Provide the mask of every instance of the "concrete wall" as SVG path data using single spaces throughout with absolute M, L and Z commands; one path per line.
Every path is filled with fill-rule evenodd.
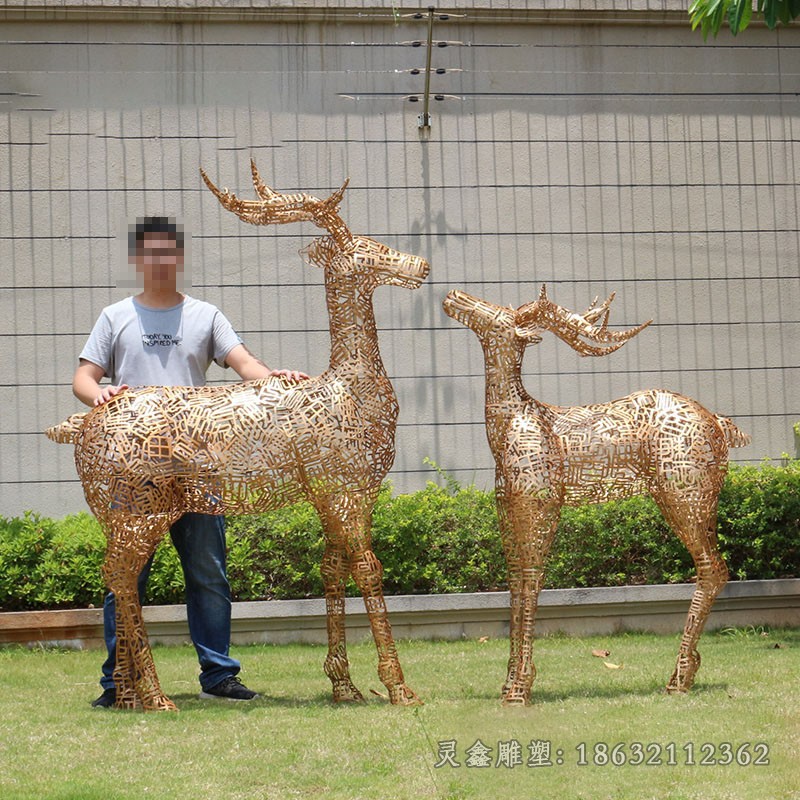
M 554 301 L 579 311 L 595 296 L 617 290 L 612 323 L 628 326 L 653 317 L 653 326 L 607 359 L 582 360 L 554 337 L 529 350 L 525 366 L 528 391 L 547 402 L 568 404 L 602 401 L 641 388 L 664 386 L 697 398 L 714 411 L 731 415 L 754 437 L 751 447 L 731 453 L 735 461 L 756 461 L 794 449 L 791 424 L 800 418 L 798 342 L 800 331 L 798 180 L 800 173 L 800 25 L 773 32 L 754 26 L 742 36 L 703 43 L 675 2 L 477 3 L 434 23 L 433 65 L 448 71 L 433 78 L 432 125 L 429 136 L 417 128 L 424 78 L 408 71 L 425 65 L 426 22 L 412 19 L 410 4 L 206 2 L 39 4 L 0 3 L 0 330 L 4 344 L 0 388 L 0 516 L 32 509 L 55 516 L 85 508 L 69 448 L 48 442 L 39 431 L 79 408 L 68 388 L 78 352 L 102 307 L 126 293 L 116 286 L 117 238 L 127 218 L 146 213 L 180 213 L 192 233 L 193 293 L 221 306 L 250 346 L 272 364 L 320 372 L 327 365 L 328 337 L 320 272 L 303 265 L 296 252 L 316 234 L 312 225 L 253 229 L 222 210 L 198 178 L 201 164 L 218 183 L 249 197 L 248 159 L 255 157 L 265 179 L 284 191 L 329 192 L 351 176 L 342 212 L 354 230 L 430 259 L 431 279 L 414 294 L 384 287 L 375 295 L 383 356 L 402 403 L 393 480 L 398 490 L 414 490 L 435 476 L 422 460 L 432 458 L 459 480 L 490 486 L 493 471 L 483 428 L 482 356 L 474 336 L 445 317 L 439 303 L 450 287 L 516 306 L 533 298 L 544 281 Z M 231 378 L 214 367 L 214 382 Z
M 623 631 L 682 632 L 694 587 L 690 584 L 542 590 L 535 624 L 537 636 L 558 633 L 579 636 L 596 636 Z M 390 596 L 386 598 L 394 635 L 399 639 L 454 639 L 509 636 L 509 592 L 467 594 Z M 320 599 L 233 603 L 232 613 L 232 642 L 236 644 L 271 643 L 327 643 L 325 601 Z M 740 581 L 728 583 L 716 601 L 706 624 L 707 631 L 730 627 L 792 627 L 800 624 L 800 578 L 762 581 Z M 78 648 L 103 647 L 102 609 L 77 609 L 0 613 L 0 643 Z M 143 611 L 151 644 L 180 644 L 190 641 L 185 606 L 146 606 Z M 346 598 L 346 622 L 348 642 L 371 637 L 368 615 L 361 598 Z

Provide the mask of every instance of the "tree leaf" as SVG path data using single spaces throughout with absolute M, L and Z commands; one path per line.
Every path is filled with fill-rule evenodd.
M 710 15 L 712 29 L 715 35 L 717 34 L 721 27 L 723 20 L 724 19 L 729 5 L 732 0 L 724 0 L 724 2 L 720 2 L 719 4 Z
M 769 29 L 773 30 L 776 26 L 778 22 L 778 16 L 779 12 L 780 0 L 765 0 L 764 7 L 764 15 L 765 21 Z
M 734 36 L 748 27 L 752 21 L 754 10 L 753 0 L 693 0 L 687 8 L 693 30 L 700 28 L 705 40 L 710 32 L 716 37 L 726 17 L 731 31 Z M 768 28 L 773 31 L 779 23 L 788 24 L 800 15 L 800 0 L 758 0 L 755 4 L 755 12 L 759 17 L 763 17 Z
M 731 31 L 734 36 L 745 29 L 750 22 L 752 14 L 752 0 L 735 0 L 728 12 L 728 18 Z

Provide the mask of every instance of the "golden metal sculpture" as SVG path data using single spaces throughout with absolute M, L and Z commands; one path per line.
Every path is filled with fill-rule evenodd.
M 87 413 L 74 415 L 46 433 L 58 442 L 74 442 L 76 465 L 89 506 L 102 525 L 108 541 L 103 574 L 117 601 L 116 707 L 172 710 L 176 707 L 161 690 L 149 646 L 136 589 L 138 574 L 171 524 L 186 512 L 229 514 L 262 512 L 307 499 L 320 514 L 326 542 L 322 568 L 325 591 L 329 648 L 323 669 L 332 682 L 334 701 L 364 700 L 350 678 L 345 640 L 344 607 L 345 582 L 351 574 L 364 599 L 378 653 L 378 672 L 392 703 L 410 705 L 422 702 L 404 682 L 382 592 L 382 567 L 371 547 L 371 512 L 382 482 L 393 462 L 398 401 L 381 360 L 371 296 L 378 284 L 417 288 L 426 277 L 429 265 L 422 257 L 404 254 L 366 237 L 352 235 L 337 211 L 346 185 L 324 202 L 307 194 L 282 195 L 264 186 L 253 163 L 253 181 L 260 200 L 249 202 L 217 189 L 203 172 L 203 179 L 224 206 L 247 222 L 259 225 L 310 220 L 330 234 L 316 240 L 306 251 L 309 261 L 324 269 L 332 348 L 329 368 L 319 376 L 294 384 L 280 377 L 215 387 L 153 387 L 128 390 Z
M 671 527 L 691 553 L 697 570 L 697 581 L 681 641 L 676 667 L 666 688 L 673 693 L 689 690 L 701 660 L 696 647 L 714 599 L 727 581 L 728 571 L 716 544 L 717 499 L 727 468 L 728 447 L 745 446 L 749 440 L 729 419 L 711 413 L 694 400 L 666 390 L 641 391 L 608 403 L 571 407 L 554 407 L 528 396 L 521 381 L 521 364 L 527 345 L 540 342 L 545 330 L 553 333 L 582 355 L 602 356 L 611 353 L 651 323 L 618 333 L 608 329 L 609 307 L 614 295 L 598 306 L 596 299 L 583 315 L 570 312 L 549 301 L 543 286 L 539 299 L 515 309 L 489 303 L 456 290 L 449 293 L 444 302 L 444 312 L 476 333 L 483 347 L 486 377 L 486 433 L 496 464 L 496 500 L 511 593 L 510 656 L 502 697 L 505 704 L 528 704 L 535 671 L 532 654 L 536 610 L 546 562 L 563 505 L 597 503 L 649 492 Z

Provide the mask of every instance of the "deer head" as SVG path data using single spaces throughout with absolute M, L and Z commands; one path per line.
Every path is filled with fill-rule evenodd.
M 545 331 L 550 331 L 567 343 L 582 356 L 603 356 L 615 351 L 650 324 L 651 320 L 626 331 L 611 331 L 608 327 L 610 306 L 616 294 L 612 294 L 599 306 L 597 297 L 583 314 L 572 312 L 553 303 L 547 296 L 545 286 L 542 286 L 539 298 L 516 309 L 494 305 L 457 290 L 450 291 L 442 305 L 449 316 L 473 330 L 483 342 L 489 337 L 513 339 L 522 347 L 541 341 L 541 334 Z
M 301 252 L 310 263 L 320 266 L 333 275 L 359 274 L 367 277 L 367 285 L 390 284 L 416 289 L 428 274 L 429 267 L 426 261 L 420 257 L 400 252 L 367 237 L 353 235 L 339 214 L 339 205 L 349 181 L 349 177 L 340 188 L 324 201 L 306 193 L 282 194 L 265 185 L 261 180 L 255 163 L 251 158 L 251 169 L 254 188 L 260 200 L 250 201 L 241 200 L 226 189 L 222 192 L 210 180 L 204 171 L 200 170 L 203 180 L 225 209 L 236 214 L 241 220 L 254 225 L 280 224 L 302 221 L 310 221 L 328 232 L 328 236 L 319 238 Z
M 446 314 L 458 322 L 474 331 L 482 341 L 491 334 L 493 337 L 514 338 L 516 312 L 513 308 L 496 305 L 472 296 L 460 290 L 451 290 L 443 302 L 443 308 Z

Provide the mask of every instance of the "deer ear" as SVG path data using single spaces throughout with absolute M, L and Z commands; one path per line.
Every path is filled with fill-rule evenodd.
M 539 308 L 537 302 L 532 302 L 522 306 L 514 312 L 515 324 L 515 333 L 517 337 L 529 343 L 537 343 L 541 341 L 542 326 L 539 317 Z
M 300 250 L 300 254 L 304 262 L 309 265 L 323 268 L 329 264 L 337 251 L 334 240 L 329 236 L 315 238 L 309 245 Z

